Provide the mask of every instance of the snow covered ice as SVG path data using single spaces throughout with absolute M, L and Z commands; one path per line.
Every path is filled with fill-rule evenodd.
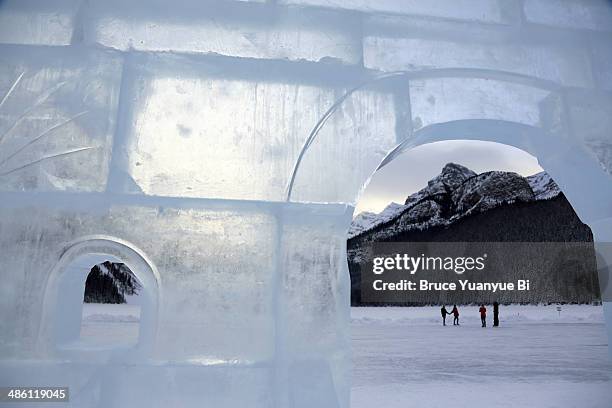
M 432 408 L 453 407 L 536 407 L 540 408 L 569 407 L 607 408 L 612 397 L 611 363 L 606 360 L 606 337 L 601 306 L 579 305 L 563 305 L 560 316 L 555 305 L 545 306 L 500 306 L 501 327 L 481 329 L 477 306 L 460 307 L 462 327 L 442 326 L 438 307 L 392 308 L 352 308 L 353 372 L 352 406 L 356 408 L 379 406 L 390 408 L 427 406 Z
M 347 408 L 350 403 L 350 354 L 349 279 L 346 261 L 346 235 L 356 200 L 372 173 L 404 150 L 433 141 L 453 139 L 489 140 L 516 146 L 536 156 L 601 243 L 612 241 L 611 139 L 612 115 L 609 34 L 612 19 L 609 5 L 602 1 L 575 1 L 569 9 L 555 0 L 501 2 L 493 0 L 424 2 L 341 0 L 234 1 L 230 0 L 152 0 L 99 2 L 72 0 L 6 0 L 0 3 L 0 253 L 2 257 L 0 300 L 0 385 L 70 386 L 70 407 L 296 407 Z M 143 285 L 137 341 L 132 346 L 93 350 L 75 341 L 82 331 L 84 282 L 91 266 L 104 261 L 125 262 Z M 611 287 L 604 292 L 609 334 L 612 330 Z M 612 256 L 603 253 L 601 263 L 610 265 Z M 580 18 L 567 17 L 571 8 Z

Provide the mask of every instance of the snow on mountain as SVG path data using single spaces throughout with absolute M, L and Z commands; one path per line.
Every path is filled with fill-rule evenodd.
M 393 202 L 392 201 L 380 214 L 378 214 L 379 218 L 384 219 L 382 220 L 387 221 L 391 219 L 404 209 L 406 208 L 406 206 Z
M 535 199 L 534 193 L 526 179 L 518 174 L 512 172 L 490 171 L 473 177 L 467 180 L 455 189 L 452 193 L 452 198 L 453 206 L 457 215 L 465 215 L 477 212 L 483 212 L 496 207 L 504 203 L 510 203 L 518 201 L 528 202 Z
M 443 167 L 441 174 L 428 182 L 428 188 L 432 188 L 435 186 L 442 186 L 443 190 L 447 191 L 456 189 L 468 179 L 477 175 L 475 172 L 464 166 L 454 163 L 448 163 Z
M 378 214 L 369 212 L 359 214 L 354 220 L 349 230 L 349 239 L 390 221 L 396 220 L 386 233 L 392 233 L 396 230 L 423 229 L 438 225 L 448 225 L 467 215 L 483 212 L 504 204 L 550 199 L 556 197 L 560 192 L 559 188 L 546 172 L 542 172 L 526 178 L 514 172 L 494 171 L 478 174 L 464 166 L 449 162 L 436 177 L 429 181 L 426 187 L 406 198 L 404 206 L 393 202 Z
M 444 167 L 439 175 L 429 181 L 426 187 L 408 197 L 404 204 L 408 206 L 413 205 L 424 198 L 439 194 L 444 194 L 456 189 L 468 179 L 477 175 L 476 173 L 462 165 L 451 163 L 447 163 Z
M 544 171 L 533 175 L 526 178 L 534 193 L 536 200 L 545 200 L 553 198 L 559 195 L 561 191 L 559 187 L 553 179 Z
M 404 210 L 408 206 L 392 202 L 384 210 L 377 214 L 370 212 L 363 212 L 357 215 L 353 220 L 349 229 L 348 236 L 351 237 L 355 236 L 380 224 L 387 222 L 394 218 Z
M 370 212 L 361 212 L 353 219 L 348 232 L 349 237 L 355 236 L 359 234 L 364 231 L 368 230 L 376 223 L 378 215 L 374 213 Z

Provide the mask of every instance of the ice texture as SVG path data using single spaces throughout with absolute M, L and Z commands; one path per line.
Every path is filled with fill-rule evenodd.
M 393 94 L 366 88 L 355 93 L 342 104 L 319 133 L 299 166 L 291 196 L 293 200 L 307 202 L 354 203 L 357 191 L 361 189 L 385 156 L 402 138 L 402 134 L 398 134 L 396 127 L 401 113 L 394 106 L 394 98 Z M 337 175 L 330 179 L 329 174 Z
M 360 43 L 354 39 L 357 19 L 342 17 L 332 11 L 284 9 L 271 13 L 269 7 L 257 4 L 247 5 L 224 2 L 217 4 L 178 3 L 173 9 L 173 17 L 165 16 L 166 2 L 153 0 L 145 12 L 136 4 L 119 0 L 95 2 L 85 29 L 85 41 L 123 50 L 131 49 L 153 51 L 170 51 L 192 53 L 207 53 L 242 57 L 318 61 L 324 59 L 332 59 L 348 63 L 356 63 L 361 57 Z
M 600 42 L 592 45 L 592 52 L 595 62 L 594 67 L 596 80 L 602 88 L 608 91 L 612 91 L 612 46 L 607 42 Z
M 406 0 L 402 1 L 392 0 L 380 0 L 373 2 L 366 0 L 279 0 L 284 4 L 290 4 L 316 6 L 335 8 L 341 8 L 366 12 L 374 12 L 405 14 L 439 17 L 443 18 L 471 20 L 489 23 L 498 23 L 504 21 L 504 16 L 499 3 L 492 0 L 461 0 L 457 1 L 447 0 L 438 1 L 434 3 L 430 2 L 423 2 L 416 0 Z
M 577 135 L 597 159 L 603 169 L 612 175 L 612 140 L 609 135 L 609 130 L 612 125 L 612 117 L 609 112 L 612 112 L 612 95 L 608 93 L 597 93 L 581 90 L 574 90 L 568 94 L 569 108 L 569 118 L 573 126 L 581 130 L 579 135 Z
M 0 43 L 43 45 L 70 45 L 73 38 L 75 17 L 78 11 L 79 0 L 51 0 L 43 2 L 32 0 L 5 0 L 2 4 L 2 13 L 0 13 Z
M 585 56 L 585 50 L 566 47 L 519 46 L 493 42 L 483 44 L 415 38 L 388 38 L 371 36 L 364 40 L 364 64 L 368 67 L 385 71 L 434 69 L 445 68 L 476 68 L 509 72 L 550 80 L 570 86 L 590 86 L 592 82 L 589 63 Z
M 225 78 L 212 71 L 209 75 L 200 67 L 185 71 L 188 65 L 181 61 L 158 68 L 149 61 L 135 69 L 139 86 L 134 89 L 133 117 L 126 132 L 125 154 L 128 158 L 126 171 L 140 190 L 149 195 L 204 197 L 242 199 L 282 200 L 288 175 L 306 136 L 299 130 L 314 122 L 322 110 L 321 102 L 333 100 L 333 92 L 308 85 L 268 82 L 259 83 L 238 78 Z M 286 104 L 286 109 L 276 110 L 276 100 Z M 172 75 L 177 68 L 183 73 L 178 78 Z
M 116 114 L 121 68 L 118 57 L 112 53 L 89 50 L 63 50 L 57 53 L 42 49 L 33 54 L 28 48 L 2 46 L 0 53 L 0 86 L 4 92 L 0 107 L 0 190 L 65 191 L 100 191 L 105 189 L 107 180 Z
M 602 1 L 528 0 L 520 3 L 491 0 L 435 1 L 293 0 L 271 1 L 179 0 L 89 1 L 67 0 L 0 1 L 0 252 L 3 261 L 0 282 L 0 350 L 0 385 L 70 386 L 72 407 L 167 407 L 348 408 L 350 391 L 349 280 L 346 258 L 346 237 L 356 199 L 373 173 L 403 151 L 422 144 L 453 139 L 485 140 L 513 145 L 535 155 L 594 233 L 596 243 L 612 242 L 612 160 L 609 29 L 612 7 Z M 108 260 L 127 263 L 143 286 L 137 344 L 94 348 L 78 341 L 86 275 L 91 266 Z M 608 331 L 612 339 L 612 293 L 608 270 L 612 256 L 603 253 L 601 282 Z
M 236 76 L 221 76 L 218 70 L 177 57 L 165 59 L 162 63 L 156 58 L 136 62 L 132 71 L 134 78 L 132 116 L 127 120 L 124 146 L 118 147 L 126 158 L 125 170 L 136 190 L 151 195 L 240 199 L 283 200 L 293 167 L 309 133 L 301 131 L 315 123 L 329 105 L 345 92 L 346 88 L 267 80 L 255 81 Z M 348 202 L 354 199 L 351 195 L 374 170 L 386 153 L 396 143 L 394 110 L 390 94 L 365 90 L 354 95 L 331 120 L 313 145 L 311 155 L 304 163 L 294 193 L 298 200 Z M 360 177 L 347 185 L 344 176 L 332 185 L 325 175 L 332 173 L 352 174 L 360 170 Z M 172 77 L 175 70 L 181 71 L 180 77 Z M 371 151 L 363 146 L 374 146 L 377 150 Z M 368 121 L 376 117 L 384 120 Z
M 540 104 L 549 95 L 548 91 L 527 86 L 489 79 L 467 78 L 434 78 L 413 80 L 410 84 L 410 90 L 412 113 L 415 128 L 425 127 L 432 124 L 447 121 L 469 118 L 492 119 L 503 120 L 531 125 L 538 125 L 540 121 Z
M 291 388 L 290 394 L 299 395 L 299 402 L 294 403 L 296 407 L 325 406 L 348 406 L 347 395 L 334 395 L 330 387 L 330 382 L 341 388 L 349 387 L 349 380 L 344 371 L 349 364 L 350 356 L 340 351 L 350 346 L 346 336 L 337 329 L 349 316 L 349 309 L 345 306 L 350 303 L 348 266 L 344 255 L 346 250 L 346 227 L 350 222 L 353 208 L 340 205 L 313 205 L 308 207 L 288 208 L 283 212 L 284 223 L 282 231 L 281 259 L 283 274 L 282 292 L 284 308 L 281 314 L 286 347 L 283 351 L 290 359 L 287 376 L 289 383 L 282 385 Z
M 609 3 L 605 0 L 575 1 L 553 0 L 526 0 L 524 9 L 525 11 L 526 19 L 530 22 L 566 28 L 579 28 L 595 30 L 604 30 L 609 31 L 612 27 L 612 11 Z

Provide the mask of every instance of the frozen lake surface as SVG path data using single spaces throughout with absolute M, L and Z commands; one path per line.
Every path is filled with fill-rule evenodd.
M 138 342 L 140 315 L 140 306 L 132 304 L 101 304 L 85 303 L 83 305 L 80 342 L 84 345 L 91 347 L 132 346 Z
M 612 404 L 612 366 L 607 357 L 607 342 L 601 306 L 564 305 L 560 315 L 555 306 L 514 306 L 500 308 L 501 327 L 481 329 L 477 307 L 460 307 L 461 326 L 443 326 L 438 307 L 398 308 L 352 308 L 353 384 L 351 400 L 353 408 L 438 407 L 529 407 L 546 408 L 551 407 L 609 408 Z M 492 324 L 492 312 L 487 323 Z

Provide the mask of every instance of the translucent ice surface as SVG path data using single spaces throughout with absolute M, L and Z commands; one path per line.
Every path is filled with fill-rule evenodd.
M 526 0 L 524 8 L 527 20 L 533 22 L 542 23 L 548 25 L 571 28 L 601 29 L 610 30 L 612 22 L 612 11 L 608 2 L 604 0 L 581 1 L 575 2 L 567 2 L 560 0 Z
M 590 85 L 592 76 L 588 68 L 589 64 L 584 55 L 585 50 L 559 47 L 543 47 L 539 46 L 529 47 L 495 43 L 483 44 L 415 38 L 391 38 L 367 37 L 364 46 L 364 62 L 366 66 L 387 71 L 428 69 L 437 68 L 477 68 L 517 73 L 554 81 L 569 85 Z
M 159 60 L 149 60 L 137 66 L 134 72 L 135 78 L 133 115 L 126 127 L 124 152 L 127 157 L 126 170 L 138 188 L 146 194 L 156 195 L 246 199 L 282 200 L 288 176 L 306 136 L 301 130 L 308 127 L 323 111 L 325 104 L 334 100 L 334 90 L 301 84 L 265 81 L 261 82 L 240 78 L 225 78 L 216 71 L 178 59 L 156 65 Z M 284 108 L 278 109 L 281 102 Z M 176 77 L 177 70 L 182 73 Z
M 453 1 L 445 0 L 434 2 L 423 2 L 415 0 L 406 0 L 402 1 L 390 0 L 381 0 L 374 2 L 366 0 L 280 0 L 280 3 L 343 8 L 374 13 L 378 12 L 387 13 L 410 14 L 456 19 L 474 20 L 484 22 L 500 22 L 503 18 L 503 14 L 498 3 L 494 1 L 484 0 L 477 0 L 473 1 L 467 0 Z
M 87 41 L 122 50 L 132 49 L 152 51 L 175 51 L 193 53 L 210 53 L 243 57 L 317 61 L 327 58 L 356 64 L 360 57 L 360 42 L 355 40 L 356 19 L 338 16 L 334 11 L 282 9 L 272 11 L 269 7 L 257 4 L 247 5 L 230 2 L 203 3 L 195 2 L 177 2 L 173 8 L 173 16 L 166 15 L 167 3 L 162 1 L 152 1 L 145 11 L 136 3 L 113 0 L 94 4 L 86 25 L 85 36 Z
M 435 141 L 461 138 L 510 144 L 534 154 L 559 183 L 583 221 L 592 227 L 596 242 L 612 242 L 612 164 L 609 5 L 603 1 L 528 0 L 511 2 L 492 0 L 428 1 L 302 0 L 135 0 L 131 1 L 9 0 L 0 1 L 0 252 L 3 262 L 0 283 L 0 385 L 69 386 L 71 407 L 348 408 L 350 388 L 349 284 L 345 242 L 354 204 L 373 172 L 404 149 Z M 79 341 L 84 283 L 91 266 L 108 259 L 128 265 L 143 287 L 136 342 L 94 348 Z M 612 301 L 602 285 L 611 337 Z
M 43 2 L 32 0 L 5 0 L 2 4 L 3 9 L 0 15 L 0 42 L 18 44 L 61 45 L 69 45 L 73 39 L 75 17 L 78 11 L 79 0 L 51 0 Z
M 533 125 L 537 125 L 540 121 L 540 105 L 550 92 L 518 84 L 511 84 L 490 79 L 442 78 L 429 79 L 412 81 L 410 85 L 411 104 L 413 111 L 413 118 L 416 126 L 422 127 L 443 121 L 471 118 L 479 118 L 498 119 Z
M 121 67 L 118 56 L 113 53 L 79 49 L 38 49 L 34 54 L 30 48 L 18 46 L 0 46 L 0 85 L 3 91 L 0 107 L 0 190 L 63 191 L 102 191 L 106 186 L 115 124 Z

